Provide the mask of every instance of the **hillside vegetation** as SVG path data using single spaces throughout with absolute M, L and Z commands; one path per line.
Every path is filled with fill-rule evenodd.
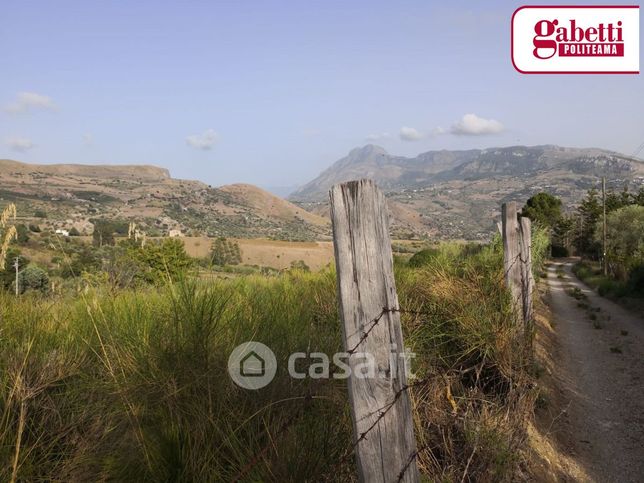
M 171 178 L 167 170 L 151 166 L 85 165 L 32 165 L 9 160 L 0 160 L 0 207 L 9 202 L 16 203 L 24 224 L 40 224 L 43 228 L 75 230 L 82 234 L 92 234 L 95 219 L 133 221 L 150 236 L 165 236 L 172 230 L 180 230 L 183 234 L 250 238 L 261 237 L 284 240 L 312 240 L 329 236 L 329 221 L 254 186 L 241 184 L 214 188 L 201 182 Z
M 530 198 L 522 210 L 522 214 L 532 219 L 534 223 L 551 233 L 552 241 L 552 253 L 554 257 L 578 256 L 583 258 L 572 269 L 578 277 L 598 291 L 600 295 L 609 297 L 641 312 L 644 305 L 644 188 L 632 193 L 626 187 L 619 192 L 611 189 L 607 190 L 604 200 L 595 188 L 590 189 L 574 212 L 563 213 L 561 200 L 547 193 L 540 193 Z M 605 225 L 606 229 L 604 242 L 604 211 L 606 215 Z
M 93 220 L 101 218 L 132 221 L 150 236 L 163 236 L 174 230 L 193 236 L 252 238 L 299 241 L 329 240 L 330 224 L 328 213 L 328 191 L 333 184 L 360 178 L 372 178 L 387 193 L 392 237 L 403 239 L 460 239 L 488 241 L 496 230 L 493 220 L 498 219 L 500 203 L 513 200 L 525 200 L 543 190 L 561 198 L 565 210 L 575 206 L 602 175 L 607 177 L 610 188 L 621 189 L 626 185 L 636 192 L 644 183 L 644 162 L 636 158 L 600 149 L 569 148 L 549 145 L 528 147 L 520 146 L 461 151 L 430 151 L 411 158 L 389 154 L 381 147 L 369 145 L 353 150 L 285 200 L 247 183 L 213 187 L 201 182 L 171 178 L 167 170 L 151 166 L 83 165 L 32 165 L 9 160 L 0 160 L 0 207 L 9 202 L 16 204 L 25 224 L 36 223 L 48 228 L 75 229 L 84 235 L 92 232 Z

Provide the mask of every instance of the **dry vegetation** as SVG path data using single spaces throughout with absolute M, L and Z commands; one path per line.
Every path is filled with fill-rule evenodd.
M 283 240 L 312 240 L 329 237 L 330 221 L 252 185 L 239 184 L 215 188 L 198 181 L 172 179 L 167 170 L 150 166 L 128 166 L 34 165 L 0 159 L 0 208 L 7 202 L 15 202 L 25 224 L 40 224 L 43 229 L 63 228 L 69 230 L 73 227 L 86 236 L 92 233 L 92 220 L 98 218 L 133 221 L 150 236 L 166 236 L 171 229 L 179 229 L 185 234 L 247 238 L 259 237 Z
M 315 273 L 290 270 L 278 276 L 249 276 L 206 283 L 188 279 L 156 288 L 110 292 L 100 286 L 82 292 L 80 296 L 44 296 L 33 292 L 18 298 L 0 292 L 0 321 L 4 343 L 0 350 L 0 479 L 20 481 L 232 481 L 239 477 L 244 481 L 353 481 L 354 471 L 346 389 L 342 381 L 292 380 L 285 370 L 287 356 L 294 351 L 334 353 L 342 348 L 336 304 L 335 276 L 331 268 Z M 521 472 L 523 458 L 518 448 L 526 436 L 524 421 L 529 417 L 535 394 L 531 386 L 530 365 L 522 348 L 523 337 L 513 322 L 502 280 L 501 246 L 444 245 L 412 264 L 400 262 L 395 267 L 401 306 L 418 314 L 402 316 L 407 344 L 418 354 L 412 371 L 424 382 L 412 387 L 421 470 L 428 478 L 444 481 L 513 481 Z M 273 383 L 259 391 L 246 391 L 235 386 L 227 376 L 227 356 L 237 344 L 250 339 L 264 342 L 275 351 L 280 369 Z

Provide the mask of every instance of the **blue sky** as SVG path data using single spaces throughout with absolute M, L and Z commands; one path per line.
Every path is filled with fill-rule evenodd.
M 412 155 L 429 150 L 546 143 L 607 148 L 630 154 L 644 141 L 644 82 L 641 75 L 521 75 L 512 68 L 509 52 L 510 19 L 514 10 L 524 3 L 455 1 L 290 1 L 3 0 L 0 6 L 0 157 L 40 163 L 69 163 L 154 164 L 169 168 L 175 177 L 198 179 L 214 185 L 243 181 L 264 186 L 289 186 L 306 182 L 354 147 L 373 141 L 395 154 Z

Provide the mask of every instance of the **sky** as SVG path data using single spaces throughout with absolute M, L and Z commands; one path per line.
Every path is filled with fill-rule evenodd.
M 0 0 L 0 157 L 35 163 L 152 164 L 168 168 L 174 177 L 200 180 L 215 186 L 242 181 L 267 187 L 303 185 L 355 147 L 370 143 L 381 145 L 392 154 L 412 156 L 433 149 L 463 149 L 513 145 L 557 144 L 567 146 L 605 148 L 632 155 L 644 141 L 644 81 L 641 75 L 523 75 L 514 70 L 510 57 L 510 21 L 513 11 L 524 2 L 496 1 L 299 1 L 41 0 Z M 607 0 L 599 2 L 566 0 L 566 4 L 612 4 Z

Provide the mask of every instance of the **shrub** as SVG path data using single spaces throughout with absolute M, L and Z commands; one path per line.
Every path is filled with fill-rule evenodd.
M 49 290 L 49 278 L 47 272 L 43 269 L 35 265 L 29 265 L 19 273 L 18 282 L 19 280 L 19 292 L 24 293 L 29 290 L 39 291 L 46 294 Z
M 441 253 L 438 248 L 428 248 L 420 251 L 414 254 L 409 260 L 409 266 L 417 268 L 422 266 L 427 265 L 434 261 L 439 257 Z
M 29 230 L 27 226 L 23 224 L 17 224 L 16 227 L 17 235 L 16 239 L 17 243 L 21 245 L 25 245 L 29 240 L 30 239 L 29 234 Z
M 582 261 L 574 265 L 572 269 L 576 276 L 582 280 L 585 280 L 594 275 L 595 273 L 591 266 L 587 263 Z
M 310 270 L 309 266 L 302 260 L 295 260 L 290 263 L 290 269 L 293 270 L 299 270 L 307 272 L 311 271 Z
M 612 279 L 602 278 L 599 283 L 597 290 L 599 295 L 609 297 L 622 297 L 628 294 L 624 284 Z
M 83 244 L 79 248 L 77 252 L 68 257 L 64 258 L 61 262 L 62 266 L 59 274 L 64 278 L 79 277 L 84 272 L 92 273 L 99 270 L 102 266 L 101 252 L 94 248 Z
M 644 297 L 644 264 L 635 267 L 630 271 L 628 281 L 627 283 L 628 291 L 631 294 Z
M 159 242 L 155 242 L 147 243 L 144 247 L 134 246 L 130 246 L 127 250 L 127 256 L 130 257 L 132 263 L 140 268 L 140 272 L 136 274 L 136 278 L 152 284 L 161 284 L 165 281 L 171 280 L 175 281 L 184 277 L 189 269 L 193 267 L 193 260 L 187 255 L 182 241 L 177 238 L 166 238 Z
M 616 278 L 623 281 L 627 279 L 630 271 L 644 263 L 644 206 L 633 205 L 618 209 L 608 214 L 606 222 L 607 226 L 607 256 L 609 264 Z M 599 222 L 594 236 L 597 241 L 602 240 L 602 226 Z

